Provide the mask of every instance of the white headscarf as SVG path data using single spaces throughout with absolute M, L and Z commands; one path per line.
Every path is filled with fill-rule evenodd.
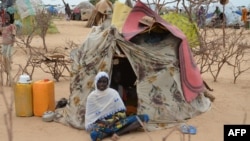
M 105 72 L 100 72 L 96 75 L 94 83 L 95 85 L 95 90 L 98 90 L 97 85 L 98 80 L 103 77 L 106 77 L 108 79 L 108 83 L 109 81 L 109 77 L 107 73 Z M 108 84 L 109 87 L 109 83 Z
M 100 78 L 105 77 L 109 79 L 109 77 L 107 73 L 105 72 L 100 72 L 96 75 L 95 80 L 95 90 L 90 93 L 87 98 L 86 108 L 85 119 L 85 129 L 87 130 L 91 130 L 93 125 L 98 119 L 102 119 L 119 111 L 124 110 L 126 109 L 124 104 L 117 91 L 109 87 L 103 91 L 98 90 L 97 87 L 97 83 Z

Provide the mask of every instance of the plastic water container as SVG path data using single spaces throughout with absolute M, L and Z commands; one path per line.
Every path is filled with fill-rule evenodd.
M 14 92 L 15 108 L 16 116 L 26 117 L 33 116 L 33 103 L 32 96 L 33 98 L 32 91 L 32 84 L 28 75 L 21 75 L 18 82 L 15 84 L 14 88 Z
M 35 116 L 39 116 L 39 117 L 43 116 L 44 112 L 49 111 L 55 111 L 55 104 L 54 87 L 54 82 L 48 79 L 43 79 L 45 80 L 39 80 L 34 82 L 33 85 L 33 111 Z

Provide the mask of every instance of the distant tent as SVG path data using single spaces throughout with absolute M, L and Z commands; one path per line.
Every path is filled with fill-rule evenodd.
M 211 105 L 211 101 L 203 95 L 205 91 L 201 75 L 194 61 L 185 35 L 176 27 L 168 23 L 141 2 L 137 1 L 136 5 L 130 12 L 125 20 L 121 33 L 114 27 L 102 28 L 102 26 L 94 26 L 82 46 L 71 51 L 72 67 L 72 78 L 70 84 L 70 92 L 68 104 L 64 107 L 56 110 L 56 118 L 53 120 L 79 129 L 84 129 L 84 120 L 86 100 L 88 95 L 94 88 L 94 77 L 100 71 L 106 71 L 110 76 L 117 71 L 121 71 L 122 76 L 122 85 L 127 88 L 128 92 L 126 105 L 129 110 L 130 104 L 135 102 L 136 110 L 134 114 L 142 114 L 147 113 L 150 117 L 150 121 L 146 128 L 151 131 L 167 128 L 171 125 L 182 122 L 187 119 L 191 118 L 209 110 Z M 155 21 L 151 21 L 148 26 L 143 20 L 146 17 L 155 17 Z
M 81 2 L 77 5 L 74 7 L 81 9 L 93 9 L 94 7 L 94 5 L 87 1 L 82 1 L 84 2 Z
M 41 7 L 42 5 L 42 1 L 40 0 L 24 0 L 26 1 L 20 0 L 16 0 L 16 6 L 21 19 L 24 19 L 29 16 L 33 16 L 36 15 L 36 10 L 43 8 Z
M 58 14 L 58 10 L 54 7 L 56 6 L 50 5 L 47 9 L 47 10 L 51 15 L 55 15 Z
M 100 25 L 108 18 L 113 11 L 113 7 L 112 3 L 108 0 L 100 0 L 97 4 L 96 2 L 95 8 L 92 13 L 91 16 L 86 25 L 86 27 L 90 27 Z
M 33 28 L 29 28 L 33 26 L 35 21 L 34 17 L 36 14 L 36 10 L 40 9 L 42 5 L 42 2 L 39 0 L 25 0 L 27 1 L 20 0 L 16 0 L 16 5 L 17 13 L 15 13 L 15 17 L 16 21 L 22 23 L 22 33 L 29 33 L 32 29 Z
M 77 21 L 81 20 L 81 10 L 79 8 L 75 7 L 72 12 L 71 17 L 72 20 L 79 20 Z
M 90 17 L 94 8 L 95 8 L 95 6 L 91 4 L 91 3 L 87 1 L 82 1 L 84 2 L 81 2 L 77 5 L 74 7 L 80 9 L 81 15 L 81 20 L 88 20 Z
M 80 13 L 80 9 L 76 7 L 76 8 L 73 9 L 73 13 Z
M 36 21 L 35 18 L 36 12 L 39 10 L 44 10 L 44 8 L 43 4 L 41 0 L 16 0 L 15 7 L 16 10 L 14 16 L 15 14 L 15 24 L 18 25 L 18 26 L 21 31 L 17 31 L 17 33 L 28 34 L 32 31 Z M 48 33 L 50 30 L 54 33 L 57 32 L 55 25 L 51 24 L 51 26 L 49 26 Z
M 235 7 L 229 0 L 229 3 L 225 5 L 225 10 L 226 22 L 227 26 L 232 26 L 236 24 L 244 25 L 242 24 L 244 24 L 241 20 L 241 13 L 237 7 Z M 211 22 L 216 5 L 217 6 L 220 8 L 220 9 L 222 13 L 223 6 L 220 4 L 210 4 L 207 11 L 206 22 L 207 26 Z

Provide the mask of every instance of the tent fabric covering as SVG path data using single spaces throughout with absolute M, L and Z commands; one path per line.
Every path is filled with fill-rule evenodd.
M 75 8 L 76 8 L 80 9 L 81 15 L 81 19 L 84 20 L 88 20 L 90 17 L 94 8 L 96 7 L 93 5 L 88 1 L 82 1 L 84 2 L 80 2 Z
M 96 3 L 95 7 L 97 11 L 103 14 L 106 14 L 108 12 L 113 11 L 113 7 L 111 2 L 108 0 L 101 0 L 97 3 Z
M 161 16 L 166 21 L 178 27 L 185 35 L 186 36 L 189 43 L 190 47 L 196 47 L 199 45 L 198 36 L 198 30 L 196 25 L 190 22 L 188 18 L 180 14 L 176 13 L 169 13 Z M 127 17 L 132 8 L 131 8 L 124 4 L 118 1 L 116 1 L 114 7 L 114 11 L 112 17 L 112 25 L 116 25 L 115 26 L 121 33 L 122 29 L 122 28 Z
M 192 47 L 197 47 L 199 45 L 198 36 L 198 29 L 196 25 L 196 24 L 189 22 L 189 19 L 186 17 L 180 14 L 176 13 L 169 13 L 162 16 L 162 18 L 166 21 L 172 24 L 173 25 L 177 26 L 185 35 L 187 38 L 188 42 L 191 48 Z
M 180 80 L 180 71 L 176 64 L 178 61 L 176 55 L 179 39 L 170 34 L 165 36 L 167 39 L 156 45 L 154 50 L 148 47 L 138 46 L 125 40 L 118 32 L 117 28 L 109 28 L 103 31 L 101 26 L 97 26 L 92 28 L 91 32 L 82 46 L 77 49 L 72 51 L 71 56 L 73 60 L 72 69 L 72 77 L 70 87 L 69 103 L 65 108 L 57 109 L 56 112 L 57 115 L 55 121 L 80 129 L 84 129 L 84 119 L 86 99 L 88 95 L 94 88 L 94 78 L 98 71 L 107 71 L 111 77 L 112 69 L 112 61 L 114 54 L 120 54 L 122 50 L 127 57 L 134 71 L 137 78 L 137 94 L 139 103 L 136 112 L 140 114 L 145 113 L 149 114 L 151 120 L 148 125 L 148 130 L 154 130 L 168 127 L 169 123 L 180 121 L 200 114 L 208 110 L 210 106 L 210 101 L 201 93 L 192 101 L 190 103 L 185 100 L 182 90 Z
M 167 30 L 177 37 L 182 40 L 180 43 L 178 58 L 180 61 L 181 80 L 183 92 L 185 97 L 188 102 L 192 101 L 200 92 L 204 91 L 204 87 L 200 72 L 198 68 L 194 62 L 188 42 L 186 37 L 182 31 L 175 26 L 172 25 L 164 20 L 158 15 L 144 4 L 142 2 L 138 1 L 128 16 L 126 20 L 122 29 L 122 33 L 125 39 L 128 40 L 132 39 L 135 36 L 146 31 L 150 32 L 150 31 L 152 27 L 139 24 L 141 19 L 142 19 L 146 16 L 151 17 L 156 20 L 155 21 L 154 25 L 158 25 L 162 26 Z
M 113 9 L 112 3 L 108 0 L 102 0 L 97 3 L 96 2 L 95 8 L 94 8 L 88 21 L 86 24 L 86 27 L 89 27 L 101 25 L 104 21 L 112 15 Z
M 181 38 L 171 32 L 179 32 L 167 29 L 173 27 L 169 25 L 167 28 L 160 24 L 155 24 L 150 33 L 146 32 L 142 32 L 139 34 L 134 34 L 130 42 L 118 31 L 116 27 L 111 26 L 107 28 L 103 28 L 102 26 L 94 26 L 82 46 L 76 49 L 72 50 L 70 55 L 73 62 L 71 67 L 72 77 L 71 77 L 69 101 L 65 108 L 56 109 L 56 117 L 54 121 L 80 129 L 84 129 L 84 120 L 86 100 L 88 95 L 94 88 L 94 76 L 100 71 L 106 71 L 111 78 L 114 65 L 113 56 L 126 56 L 136 77 L 136 90 L 138 101 L 137 114 L 148 114 L 150 118 L 147 129 L 151 131 L 167 128 L 173 123 L 179 123 L 186 119 L 191 118 L 204 112 L 210 109 L 211 103 L 209 99 L 205 97 L 203 91 L 196 91 L 197 95 L 188 102 L 183 92 L 183 85 L 181 77 L 182 71 L 187 69 L 181 69 L 182 63 L 193 63 L 189 50 L 183 50 L 180 48 L 186 48 L 184 36 Z M 181 51 L 185 51 L 188 57 L 184 62 L 179 59 L 180 54 L 185 54 Z M 131 77 L 128 73 L 125 77 Z
M 226 25 L 229 26 L 234 26 L 236 24 L 244 25 L 244 24 L 241 20 L 241 12 L 236 6 L 232 4 L 233 3 L 229 1 L 229 3 L 225 5 L 225 9 L 224 13 L 226 17 Z M 218 6 L 221 11 L 223 10 L 223 5 L 217 3 L 213 3 L 211 4 L 210 4 L 207 10 L 206 21 L 206 25 L 210 25 L 211 23 L 212 18 L 213 20 L 214 13 L 213 15 L 215 8 L 216 10 L 216 6 Z
M 17 9 L 19 14 L 20 14 L 21 19 L 23 19 L 27 17 L 32 15 L 36 15 L 36 12 L 37 8 L 40 8 L 42 4 L 41 0 L 16 0 Z
M 114 11 L 112 16 L 112 20 L 111 24 L 115 26 L 121 33 L 122 29 L 122 28 L 124 24 L 124 22 L 126 19 L 131 10 L 131 8 L 124 4 L 118 1 L 116 1 L 114 5 Z
M 84 9 L 94 9 L 95 6 L 93 5 L 88 1 L 82 1 L 84 2 L 80 2 L 75 8 Z
M 41 0 L 16 0 L 16 4 L 14 5 L 15 11 L 14 16 L 15 20 L 15 24 L 17 27 L 17 34 L 19 34 L 26 35 L 31 33 L 32 32 L 33 32 L 36 20 L 35 19 L 36 14 L 37 10 L 41 9 L 42 11 L 43 7 Z M 52 24 L 49 26 L 48 33 L 51 31 L 54 33 L 55 33 L 56 27 Z
M 15 18 L 15 22 L 18 26 L 17 30 L 17 34 L 26 34 L 30 33 L 33 29 L 30 27 L 34 26 L 36 11 L 39 8 L 41 8 L 42 2 L 39 0 L 25 0 L 27 1 L 20 0 L 16 0 L 15 9 L 16 9 L 14 14 Z

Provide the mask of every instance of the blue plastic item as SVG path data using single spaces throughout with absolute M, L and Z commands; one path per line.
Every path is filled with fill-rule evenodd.
M 185 125 L 187 124 L 183 125 L 182 124 L 181 128 L 180 128 L 182 133 L 187 134 L 196 134 L 197 130 L 196 127 L 189 125 Z

